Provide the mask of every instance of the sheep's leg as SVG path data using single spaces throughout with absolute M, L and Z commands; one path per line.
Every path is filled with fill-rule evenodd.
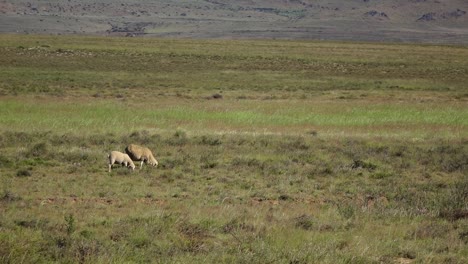
M 142 159 L 140 165 L 140 169 L 142 169 L 144 161 L 144 159 Z
M 108 168 L 108 172 L 111 172 L 112 165 L 115 163 L 115 158 L 110 156 L 109 154 L 108 158 L 109 158 Z

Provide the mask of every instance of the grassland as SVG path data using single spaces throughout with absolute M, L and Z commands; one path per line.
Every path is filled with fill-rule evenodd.
M 187 40 L 0 35 L 0 211 L 0 259 L 2 263 L 311 263 L 465 263 L 468 259 L 468 177 L 468 109 L 467 105 L 468 51 L 467 47 L 324 42 Z M 161 166 L 132 172 L 122 167 L 107 174 L 106 155 L 109 150 L 123 150 L 127 143 L 143 144 L 152 148 Z

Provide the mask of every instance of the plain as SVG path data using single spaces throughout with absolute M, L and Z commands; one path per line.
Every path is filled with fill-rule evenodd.
M 467 106 L 468 48 L 461 46 L 446 46 L 298 41 L 212 40 L 186 40 L 60 36 L 0 35 L 0 176 L 0 259 L 2 263 L 270 263 L 465 263 L 468 259 L 468 177 L 468 110 Z M 160 164 L 156 169 L 148 166 L 134 172 L 122 167 L 107 173 L 106 156 L 110 150 L 123 150 L 128 143 L 142 144 L 152 149 Z

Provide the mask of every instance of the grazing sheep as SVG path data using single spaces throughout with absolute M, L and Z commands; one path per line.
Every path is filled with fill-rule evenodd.
M 133 161 L 141 161 L 140 166 L 140 170 L 142 167 L 144 162 L 145 162 L 153 166 L 157 166 L 158 162 L 154 157 L 152 153 L 148 148 L 140 146 L 133 144 L 129 144 L 125 149 L 125 151 L 130 157 Z
M 124 166 L 132 168 L 133 171 L 135 169 L 135 165 L 132 160 L 127 154 L 117 151 L 111 151 L 109 155 L 108 156 L 109 162 L 108 164 L 109 172 L 111 172 L 112 165 L 115 163 L 124 165 Z

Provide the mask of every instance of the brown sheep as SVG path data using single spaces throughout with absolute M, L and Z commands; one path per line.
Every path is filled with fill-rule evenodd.
M 135 168 L 135 166 L 132 160 L 129 155 L 126 154 L 118 151 L 111 151 L 109 155 L 108 156 L 109 161 L 108 166 L 109 172 L 111 172 L 112 165 L 115 163 L 124 165 L 124 166 L 132 168 L 133 171 Z
M 130 157 L 133 161 L 141 161 L 140 166 L 140 170 L 142 167 L 144 162 L 145 162 L 153 166 L 157 166 L 158 162 L 154 157 L 152 153 L 148 148 L 140 146 L 133 144 L 129 144 L 125 149 L 125 151 Z

